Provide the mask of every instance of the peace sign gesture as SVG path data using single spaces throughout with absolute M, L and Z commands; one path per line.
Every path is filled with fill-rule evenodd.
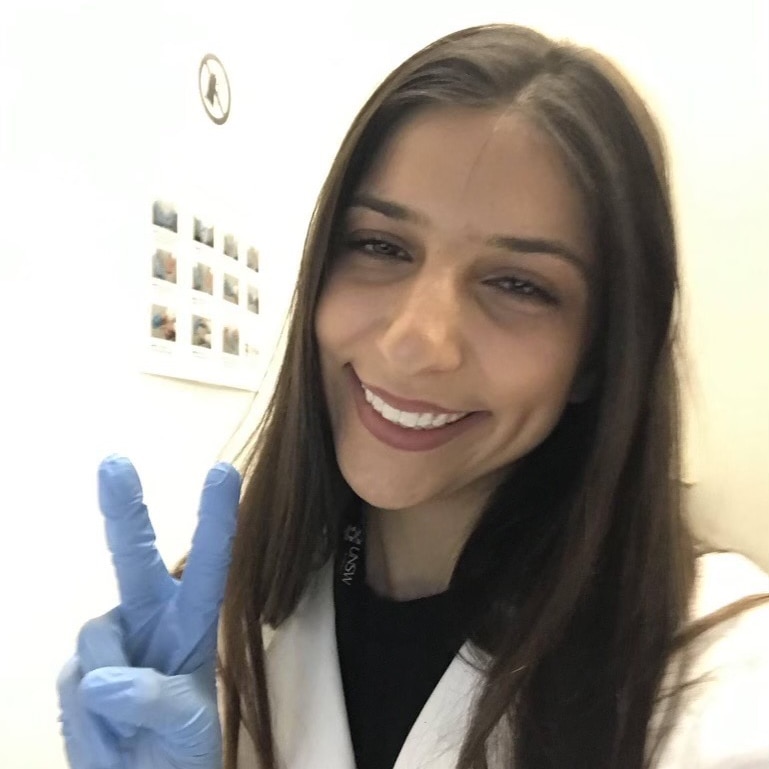
M 201 499 L 199 520 L 182 580 L 173 579 L 160 557 L 137 473 L 127 458 L 109 457 L 99 467 L 99 500 L 119 587 L 120 604 L 108 614 L 88 622 L 79 633 L 77 653 L 64 668 L 58 681 L 63 733 L 72 769 L 216 769 L 221 766 L 221 737 L 216 702 L 215 669 L 218 616 L 225 589 L 240 492 L 240 476 L 231 466 L 220 463 L 208 473 Z

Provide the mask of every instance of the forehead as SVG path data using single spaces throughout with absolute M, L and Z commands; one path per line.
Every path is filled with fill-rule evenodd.
M 448 106 L 426 107 L 399 126 L 383 144 L 358 189 L 391 200 L 423 214 L 430 227 L 463 238 L 485 238 L 492 234 L 510 234 L 523 237 L 552 237 L 565 241 L 588 257 L 591 250 L 584 205 L 558 150 L 547 136 L 520 112 Z

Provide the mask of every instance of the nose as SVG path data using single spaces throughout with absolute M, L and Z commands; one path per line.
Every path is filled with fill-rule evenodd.
M 425 272 L 413 278 L 402 290 L 394 302 L 385 328 L 379 340 L 379 347 L 384 357 L 397 372 L 405 376 L 431 372 L 448 372 L 456 369 L 462 364 L 463 352 L 460 297 L 453 276 Z

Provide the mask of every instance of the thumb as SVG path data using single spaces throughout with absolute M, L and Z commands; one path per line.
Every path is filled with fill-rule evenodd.
M 89 620 L 80 630 L 77 643 L 77 655 L 80 663 L 81 673 L 86 674 L 94 669 L 110 666 L 126 666 L 130 664 L 123 647 L 123 633 L 120 623 L 119 609 L 114 609 L 105 615 Z
M 220 732 L 214 686 L 206 686 L 201 673 L 166 676 L 150 668 L 106 667 L 92 671 L 83 677 L 80 687 L 80 696 L 86 708 L 101 717 L 124 735 L 132 729 L 146 728 L 180 746 L 197 747 L 207 743 L 213 746 L 219 744 Z
M 77 656 L 81 674 L 86 675 L 96 669 L 113 666 L 126 666 L 130 664 L 123 647 L 123 632 L 120 625 L 119 607 L 104 615 L 90 620 L 82 627 L 78 636 L 77 647 Z M 125 738 L 133 737 L 137 727 L 132 725 L 126 730 L 125 725 L 114 723 L 111 727 L 121 736 Z

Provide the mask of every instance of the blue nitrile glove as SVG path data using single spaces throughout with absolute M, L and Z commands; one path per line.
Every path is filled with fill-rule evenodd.
M 106 615 L 86 623 L 79 636 L 77 654 L 63 669 L 58 684 L 65 744 L 72 769 L 221 769 L 221 735 L 216 701 L 215 664 L 218 617 L 226 581 L 240 491 L 240 475 L 229 465 L 219 464 L 208 473 L 201 500 L 199 520 L 182 581 L 171 578 L 155 547 L 153 532 L 137 474 L 128 460 L 114 456 L 104 461 L 99 469 L 99 498 L 119 586 L 121 604 Z

